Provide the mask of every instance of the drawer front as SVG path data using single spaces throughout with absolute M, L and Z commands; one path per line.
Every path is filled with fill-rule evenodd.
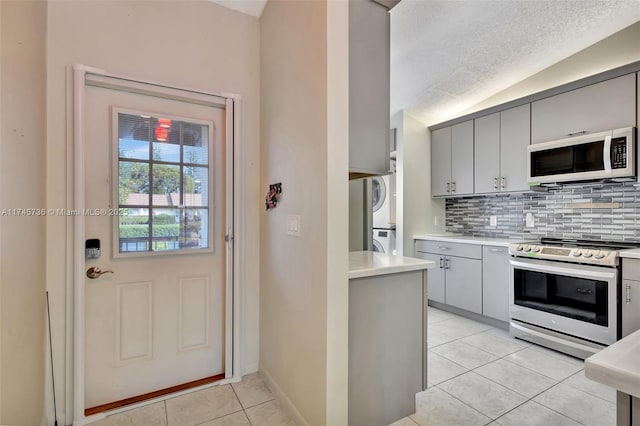
M 416 252 L 423 252 L 454 256 L 464 257 L 468 258 L 481 259 L 482 253 L 482 246 L 475 244 L 455 243 L 449 242 L 422 240 L 417 240 L 415 248 Z
M 631 280 L 640 281 L 640 259 L 636 259 L 622 258 L 622 274 L 624 279 Z

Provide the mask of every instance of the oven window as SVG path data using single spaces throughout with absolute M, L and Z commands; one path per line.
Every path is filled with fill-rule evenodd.
M 608 303 L 607 282 L 575 277 L 551 274 L 519 269 L 514 269 L 514 303 L 521 306 L 526 307 L 604 326 L 608 326 Z

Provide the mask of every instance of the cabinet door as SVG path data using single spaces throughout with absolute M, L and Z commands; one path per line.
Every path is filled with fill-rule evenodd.
M 635 73 L 623 76 L 540 100 L 532 103 L 532 111 L 531 134 L 532 143 L 536 143 L 565 138 L 576 132 L 585 132 L 590 133 L 626 127 L 635 125 L 636 115 L 635 111 L 636 99 Z
M 480 314 L 482 313 L 482 267 L 481 260 L 456 257 L 447 257 L 445 292 L 445 303 L 463 309 Z
M 389 138 L 390 116 L 389 112 L 390 80 L 389 42 L 390 38 L 390 16 L 387 8 L 373 1 L 351 1 L 349 5 L 349 163 L 351 172 L 366 172 L 380 174 L 386 174 L 389 170 Z
M 488 193 L 500 191 L 499 179 L 500 175 L 500 113 L 496 113 L 481 118 L 475 119 L 474 130 L 474 193 Z
M 450 190 L 449 186 L 451 181 L 451 127 L 446 127 L 432 132 L 431 137 L 431 187 L 433 196 L 437 196 L 450 195 Z
M 483 246 L 482 274 L 482 314 L 486 316 L 501 320 L 505 322 L 509 320 L 509 258 L 507 247 L 497 247 Z
M 622 311 L 622 337 L 624 337 L 639 329 L 640 329 L 640 281 L 623 280 L 622 299 L 621 307 Z
M 473 120 L 469 120 L 452 126 L 451 135 L 451 180 L 452 186 L 451 191 L 453 195 L 460 194 L 469 194 L 473 193 L 474 164 L 473 127 Z
M 530 143 L 531 130 L 530 125 L 531 121 L 530 110 L 530 104 L 527 104 L 507 110 L 501 112 L 500 127 L 500 179 L 499 184 L 502 191 L 524 191 L 529 189 L 527 182 L 527 147 Z
M 433 261 L 437 265 L 436 267 L 427 269 L 427 295 L 428 299 L 436 301 L 436 302 L 445 303 L 445 270 L 439 266 L 444 263 L 444 256 L 440 255 L 420 252 L 416 252 L 415 255 L 418 258 Z

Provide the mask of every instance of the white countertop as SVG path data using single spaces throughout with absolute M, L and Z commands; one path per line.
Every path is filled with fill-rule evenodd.
M 502 238 L 480 237 L 475 237 L 466 235 L 454 234 L 419 234 L 412 237 L 418 240 L 424 240 L 448 242 L 454 242 L 484 245 L 507 247 L 512 243 L 523 242 L 523 238 Z
M 624 258 L 639 259 L 640 259 L 640 248 L 638 249 L 620 250 L 619 253 L 620 257 Z
M 640 329 L 606 348 L 586 359 L 585 364 L 585 374 L 587 378 L 606 385 L 625 393 L 640 398 Z
M 349 279 L 356 278 L 360 278 L 372 276 L 414 271 L 435 267 L 435 262 L 409 257 L 392 255 L 369 251 L 357 251 L 349 253 Z

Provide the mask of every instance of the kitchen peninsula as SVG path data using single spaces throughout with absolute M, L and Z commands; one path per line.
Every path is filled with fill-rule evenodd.
M 349 266 L 349 425 L 387 425 L 415 412 L 415 394 L 426 388 L 426 353 L 427 277 L 426 269 L 435 267 L 435 263 L 431 261 L 368 251 L 350 252 Z

